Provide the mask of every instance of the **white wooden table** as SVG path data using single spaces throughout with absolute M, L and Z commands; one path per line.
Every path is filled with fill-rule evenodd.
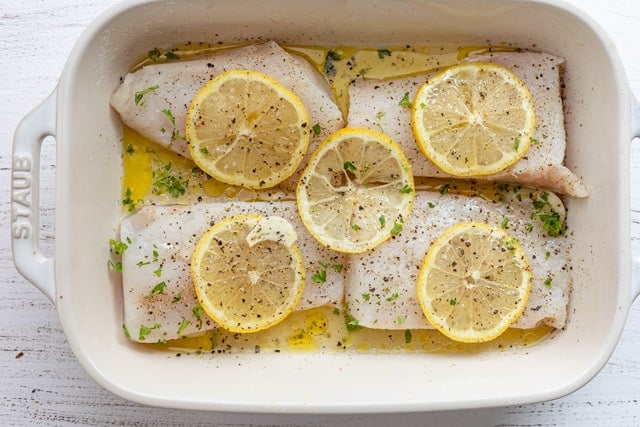
M 236 425 L 240 424 L 259 425 L 288 424 L 364 426 L 377 425 L 490 425 L 513 426 L 549 425 L 640 426 L 640 302 L 634 305 L 616 351 L 602 371 L 587 385 L 569 396 L 550 402 L 479 410 L 419 414 L 365 416 L 266 416 L 194 412 L 146 407 L 126 401 L 107 392 L 90 379 L 74 358 L 60 326 L 55 308 L 47 299 L 16 272 L 12 264 L 8 225 L 10 221 L 9 200 L 10 153 L 13 133 L 19 120 L 54 88 L 73 44 L 86 25 L 116 0 L 0 0 L 0 184 L 0 217 L 3 231 L 0 240 L 0 425 L 62 425 L 73 424 L 96 425 Z M 622 57 L 634 94 L 640 98 L 640 0 L 570 0 L 603 26 L 615 43 Z M 42 231 L 45 239 L 44 250 L 50 252 L 54 235 L 54 203 L 52 192 L 55 173 L 55 146 L 48 142 L 43 149 Z M 632 241 L 637 253 L 640 247 L 640 143 L 632 147 L 632 179 L 636 191 L 632 196 L 633 218 Z

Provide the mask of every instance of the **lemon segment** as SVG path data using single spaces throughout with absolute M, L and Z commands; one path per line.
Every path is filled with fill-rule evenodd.
M 199 240 L 192 256 L 191 273 L 199 303 L 207 314 L 222 327 L 232 332 L 245 333 L 265 329 L 283 320 L 296 306 L 302 294 L 305 274 L 303 260 L 295 241 L 296 235 L 292 225 L 281 217 L 243 214 L 227 218 L 214 225 Z
M 494 339 L 507 329 L 523 312 L 531 289 L 532 273 L 526 256 L 515 239 L 509 236 L 503 229 L 479 222 L 469 222 L 455 225 L 447 229 L 430 247 L 422 263 L 417 282 L 417 298 L 428 321 L 450 339 L 463 342 L 484 342 Z
M 535 114 L 531 93 L 518 77 L 504 67 L 492 63 L 470 62 L 450 67 L 427 81 L 418 89 L 412 107 L 412 127 L 417 144 L 423 154 L 444 172 L 457 176 L 483 176 L 496 173 L 514 164 L 526 154 L 535 128 Z
M 300 164 L 308 148 L 310 134 L 308 113 L 297 96 L 274 79 L 258 72 L 246 70 L 232 70 L 220 74 L 199 90 L 192 100 L 187 112 L 185 136 L 188 142 L 189 151 L 195 163 L 208 174 L 225 183 L 252 189 L 268 188 L 280 183 L 293 174 Z
M 415 192 L 410 165 L 398 145 L 382 133 L 366 129 L 347 128 L 336 132 L 326 139 L 311 156 L 297 187 L 297 204 L 301 219 L 311 234 L 324 246 L 337 251 L 348 253 L 359 253 L 374 248 L 401 231 L 402 227 L 412 209 Z

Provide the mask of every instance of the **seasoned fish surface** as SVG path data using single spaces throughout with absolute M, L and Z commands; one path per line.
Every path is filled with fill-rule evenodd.
M 331 133 L 343 127 L 344 122 L 331 90 L 326 81 L 308 61 L 299 56 L 290 54 L 273 41 L 267 43 L 223 50 L 207 58 L 149 65 L 126 75 L 123 82 L 111 97 L 110 104 L 120 115 L 124 124 L 134 129 L 154 141 L 186 157 L 191 157 L 184 137 L 187 110 L 192 98 L 201 87 L 217 75 L 232 69 L 245 69 L 262 72 L 274 78 L 297 95 L 305 105 L 311 121 L 309 127 L 319 123 L 321 130 L 318 135 L 312 134 L 310 150 Z M 136 92 L 139 98 L 136 104 Z
M 568 242 L 565 237 L 549 238 L 539 220 L 530 216 L 536 211 L 532 199 L 525 196 L 520 201 L 515 197 L 507 203 L 497 203 L 474 197 L 426 192 L 417 192 L 415 201 L 414 210 L 398 236 L 373 251 L 352 256 L 345 283 L 345 299 L 351 314 L 361 326 L 384 329 L 420 329 L 431 328 L 423 314 L 417 298 L 415 285 L 421 264 L 430 245 L 448 227 L 463 221 L 480 221 L 499 226 L 505 226 L 508 233 L 517 239 L 527 256 L 534 275 L 532 289 L 524 313 L 512 326 L 518 328 L 532 328 L 542 323 L 559 329 L 565 325 L 571 280 L 569 271 Z
M 544 53 L 520 52 L 503 52 L 469 57 L 469 61 L 481 61 L 497 63 L 509 69 L 520 78 L 532 94 L 536 117 L 536 127 L 530 148 L 524 158 L 502 172 L 485 177 L 477 178 L 526 185 L 531 187 L 548 189 L 552 191 L 578 197 L 588 196 L 588 191 L 579 178 L 563 165 L 565 155 L 566 141 L 561 93 L 561 69 L 564 59 Z M 417 147 L 411 127 L 410 108 L 399 104 L 407 92 L 410 99 L 414 99 L 417 90 L 433 73 L 387 80 L 375 80 L 359 79 L 350 85 L 349 94 L 350 99 L 348 126 L 381 130 L 401 145 L 411 164 L 415 176 L 436 177 L 446 177 L 450 176 L 431 163 Z
M 306 276 L 304 293 L 296 309 L 300 310 L 328 304 L 341 304 L 344 292 L 342 268 L 348 264 L 344 255 L 321 247 L 308 233 L 300 221 L 295 204 L 291 202 L 270 203 L 264 202 L 249 203 L 237 202 L 200 204 L 192 206 L 169 206 L 165 207 L 149 206 L 124 219 L 121 224 L 121 240 L 129 244 L 122 258 L 123 269 L 124 321 L 132 339 L 151 343 L 175 338 L 215 327 L 214 322 L 200 310 L 190 273 L 190 264 L 193 251 L 200 237 L 212 224 L 232 215 L 244 213 L 253 213 L 282 216 L 293 224 L 298 236 L 297 244 L 305 262 Z M 312 277 L 317 270 L 324 269 L 323 264 L 341 268 L 326 268 L 326 280 L 322 283 L 315 282 Z

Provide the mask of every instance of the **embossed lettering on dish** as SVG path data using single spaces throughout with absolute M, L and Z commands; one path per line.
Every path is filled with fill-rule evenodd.
M 32 173 L 32 160 L 30 156 L 22 156 L 16 155 L 13 159 L 11 196 L 12 204 L 12 235 L 14 239 L 28 239 L 31 233 L 31 224 L 29 223 L 31 212 L 31 195 Z

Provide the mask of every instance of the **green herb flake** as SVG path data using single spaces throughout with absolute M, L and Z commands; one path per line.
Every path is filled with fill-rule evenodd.
M 144 96 L 145 95 L 149 93 L 154 91 L 159 88 L 159 85 L 155 85 L 134 93 L 134 101 L 135 105 L 139 105 L 139 104 Z
M 527 233 L 528 233 L 532 232 L 534 227 L 532 223 L 528 223 L 525 225 L 526 229 Z
M 398 191 L 403 194 L 408 194 L 412 192 L 413 190 L 413 188 L 407 184 L 406 184 Z
M 339 316 L 340 314 L 340 310 L 336 307 L 334 307 L 333 311 L 331 312 L 335 315 Z
M 149 261 L 140 261 L 135 264 L 139 267 L 143 267 L 143 266 L 151 264 L 151 262 Z
M 435 208 L 436 205 L 434 203 L 430 202 L 428 202 L 428 207 L 431 208 Z
M 501 228 L 506 229 L 507 229 L 509 223 L 509 219 L 508 218 L 504 218 L 502 222 L 501 223 Z
M 388 49 L 378 49 L 377 54 L 378 52 L 378 57 L 381 59 L 385 58 L 383 57 L 391 56 L 391 51 Z
M 139 341 L 144 341 L 149 334 L 154 330 L 159 328 L 162 326 L 158 323 L 157 323 L 150 327 L 149 327 L 142 325 L 140 326 L 139 333 Z
M 412 335 L 411 330 L 407 329 L 406 329 L 404 333 L 405 341 L 406 345 L 407 344 L 411 343 L 412 339 Z
M 397 235 L 401 232 L 403 227 L 402 224 L 395 222 L 394 223 L 393 227 L 390 232 L 390 233 L 392 236 L 396 236 Z
M 395 319 L 395 323 L 398 324 L 402 324 L 406 321 L 407 317 L 407 315 L 400 315 Z
M 201 330 L 203 322 L 202 317 L 204 313 L 204 309 L 199 305 L 197 305 L 192 309 L 192 313 L 194 317 L 198 320 L 198 324 L 197 328 Z
M 549 289 L 551 288 L 552 284 L 552 277 L 547 277 L 544 282 L 545 287 Z
M 114 240 L 116 239 L 110 239 L 109 242 L 110 247 L 112 252 L 116 254 L 117 255 L 121 255 L 127 250 L 128 246 L 125 242 Z
M 350 161 L 346 161 L 345 163 L 344 161 L 343 168 L 346 170 L 353 172 L 357 170 L 356 166 L 351 162 Z
M 371 297 L 369 293 L 364 293 L 361 295 L 364 301 L 370 301 L 370 297 Z
M 209 150 L 207 149 L 209 148 L 204 147 L 200 148 L 200 152 L 205 155 L 209 155 Z
M 131 199 L 132 194 L 132 190 L 128 187 L 127 186 L 124 193 L 124 197 L 122 201 L 123 206 L 128 206 L 128 211 L 130 212 L 134 212 L 135 210 L 136 204 L 132 198 Z
M 321 126 L 318 124 L 316 124 L 312 126 L 312 131 L 314 136 L 319 136 L 322 130 Z
M 387 302 L 392 302 L 398 299 L 399 297 L 399 295 L 397 291 L 395 291 L 388 297 L 386 299 Z
M 359 225 L 355 224 L 354 223 L 351 227 L 353 231 L 359 231 L 361 229 Z
M 450 184 L 448 183 L 446 184 L 444 184 L 439 190 L 440 194 L 442 194 L 443 195 L 448 193 L 450 188 Z
M 125 324 L 123 322 L 122 327 L 122 328 L 124 335 L 127 339 L 131 339 L 131 336 Z
M 166 174 L 160 174 L 160 177 L 153 182 L 153 190 L 155 194 L 168 194 L 175 198 L 182 196 L 186 193 L 186 182 L 183 182 L 178 178 L 172 175 Z
M 520 141 L 519 137 L 516 137 L 514 140 L 514 151 L 518 151 L 520 145 Z
M 542 136 L 543 139 L 547 139 L 548 137 L 548 135 L 543 133 Z
M 169 109 L 165 109 L 161 111 L 171 122 L 171 123 L 175 125 L 175 118 L 171 110 Z
M 123 267 L 122 262 L 118 261 L 114 263 L 113 261 L 109 260 L 108 262 L 108 266 L 118 272 L 122 273 L 123 269 Z
M 176 295 L 173 299 L 171 303 L 171 304 L 175 304 L 181 301 L 182 297 L 182 291 Z
M 150 297 L 156 295 L 161 294 L 165 294 L 166 285 L 167 284 L 163 281 L 154 286 L 149 295 Z
M 132 144 L 128 144 L 127 148 L 126 149 L 126 153 L 130 155 L 131 155 L 135 152 L 134 147 Z
M 457 304 L 457 300 L 455 297 L 449 300 L 449 304 L 452 306 L 455 306 Z
M 332 60 L 341 60 L 342 58 L 341 54 L 338 52 L 333 50 L 329 50 L 327 53 L 327 58 L 331 59 Z
M 177 140 L 183 138 L 179 131 L 180 130 L 175 129 L 172 131 L 171 140 L 172 142 Z
M 160 277 L 162 273 L 162 267 L 160 267 L 154 271 L 154 275 L 157 277 Z
M 376 114 L 376 118 L 379 120 L 383 118 L 386 114 L 386 113 L 382 111 L 378 111 Z
M 182 321 L 177 330 L 177 334 L 180 335 L 191 323 L 190 321 L 184 318 L 183 317 Z
M 541 144 L 539 143 L 541 143 L 537 138 L 531 137 L 530 140 L 532 144 L 536 146 Z
M 359 321 L 348 314 L 346 314 L 345 317 L 345 324 L 349 332 L 353 332 L 358 330 L 362 327 L 359 325 Z
M 551 252 L 547 251 L 545 254 L 545 259 L 549 259 L 551 256 Z
M 329 268 L 329 263 L 322 261 L 318 261 L 318 264 L 322 266 L 324 268 Z
M 148 52 L 148 57 L 153 61 L 157 61 L 160 57 L 162 53 L 161 52 L 158 48 L 154 48 L 154 49 Z
M 382 229 L 385 228 L 386 224 L 386 219 L 384 215 L 381 215 L 379 218 L 380 225 Z
M 325 59 L 324 70 L 325 75 L 330 76 L 336 76 L 336 69 L 333 61 L 338 61 L 342 58 L 340 54 L 333 50 L 329 50 L 326 55 Z
M 398 104 L 401 106 L 410 108 L 412 104 L 410 99 L 409 96 L 409 92 L 405 92 L 404 96 L 402 98 L 399 102 Z
M 327 274 L 325 269 L 320 269 L 313 274 L 311 278 L 314 283 L 325 283 L 327 278 Z
M 331 267 L 333 270 L 339 273 L 343 271 L 344 269 L 344 265 L 340 264 L 333 264 Z
M 180 59 L 180 56 L 171 51 L 166 51 L 164 54 L 164 56 L 168 59 L 173 60 Z

